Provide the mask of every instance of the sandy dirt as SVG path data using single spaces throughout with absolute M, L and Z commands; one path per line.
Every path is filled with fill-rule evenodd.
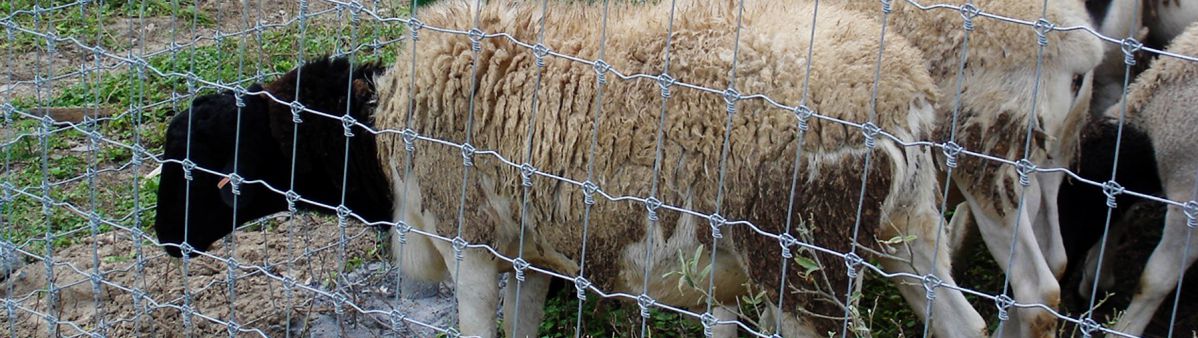
M 443 289 L 437 296 L 420 300 L 396 299 L 394 275 L 383 261 L 366 259 L 364 263 L 338 278 L 340 265 L 339 230 L 335 221 L 320 220 L 310 215 L 300 215 L 292 222 L 283 222 L 265 231 L 244 229 L 235 235 L 236 259 L 240 265 L 235 274 L 231 307 L 228 281 L 229 265 L 212 258 L 200 257 L 190 261 L 188 278 L 183 277 L 181 260 L 165 255 L 162 250 L 143 241 L 143 272 L 139 274 L 134 254 L 134 242 L 126 231 L 118 231 L 83 240 L 69 247 L 55 249 L 53 274 L 59 300 L 52 302 L 47 287 L 47 270 L 43 260 L 27 264 L 3 282 L 4 295 L 14 300 L 15 318 L 0 308 L 0 330 L 21 337 L 49 337 L 45 315 L 49 313 L 64 323 L 57 326 L 58 333 L 67 336 L 89 333 L 102 325 L 107 336 L 133 336 L 137 333 L 153 336 L 228 336 L 229 326 L 213 320 L 226 321 L 232 318 L 239 326 L 240 336 L 336 336 L 342 329 L 347 336 L 362 337 L 385 336 L 427 336 L 433 332 L 411 323 L 393 326 L 391 311 L 398 310 L 408 318 L 444 327 L 453 312 L 449 289 Z M 378 231 L 360 225 L 347 226 L 346 257 L 368 257 L 373 248 L 387 255 L 385 248 L 376 246 Z M 93 250 L 98 253 L 104 281 L 97 296 L 91 277 L 95 268 Z M 185 285 L 193 309 L 200 315 L 192 316 L 190 332 L 184 325 L 183 313 Z M 335 301 L 326 295 L 343 295 L 345 300 L 339 322 Z M 226 246 L 218 244 L 211 252 L 224 257 Z M 133 299 L 139 292 L 153 301 L 140 300 L 136 306 Z M 295 282 L 289 297 L 286 287 L 288 280 Z M 351 303 L 369 313 L 363 313 L 351 307 Z

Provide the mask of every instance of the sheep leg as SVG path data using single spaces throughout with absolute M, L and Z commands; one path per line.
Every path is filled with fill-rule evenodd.
M 931 323 L 927 317 L 928 293 L 923 283 L 896 279 L 895 284 L 907 302 L 926 325 L 930 325 L 936 337 L 985 337 L 986 325 L 984 320 L 973 308 L 960 291 L 942 287 L 934 287 L 932 296 Z M 946 239 L 941 239 L 937 246 L 937 213 L 930 210 L 907 225 L 908 233 L 918 234 L 914 240 L 906 242 L 908 247 L 897 251 L 897 259 L 885 259 L 881 262 L 886 270 L 893 273 L 904 272 L 922 276 L 935 275 L 945 285 L 957 285 L 951 274 L 951 253 Z M 905 219 L 897 216 L 896 220 Z M 928 282 L 935 282 L 929 278 Z
M 948 248 L 950 256 L 955 255 L 961 247 L 972 224 L 972 216 L 967 202 L 962 202 L 957 205 L 952 218 L 947 226 L 948 236 Z
M 1114 285 L 1115 281 L 1115 277 L 1112 265 L 1114 261 L 1109 250 L 1119 242 L 1125 232 L 1126 226 L 1116 226 L 1116 224 L 1111 224 L 1107 240 L 1107 250 L 1102 260 L 1101 275 L 1096 277 L 1100 279 L 1098 286 L 1100 290 L 1110 290 Z M 1085 258 L 1083 271 L 1080 279 L 1078 291 L 1079 295 L 1084 299 L 1089 300 L 1096 275 L 1098 266 L 1099 251 L 1103 244 L 1100 240 L 1089 249 Z
M 1183 211 L 1171 205 L 1166 214 L 1166 222 L 1162 238 L 1151 255 L 1143 273 L 1140 278 L 1138 290 L 1114 330 L 1136 336 L 1141 334 L 1151 320 L 1158 308 L 1167 298 L 1171 299 L 1181 271 L 1185 271 L 1198 257 L 1198 237 L 1186 225 L 1186 217 Z M 1184 200 L 1188 197 L 1171 195 L 1170 198 L 1176 200 Z M 1188 256 L 1184 253 L 1186 244 L 1190 245 Z
M 505 332 L 507 337 L 535 337 L 540 324 L 544 316 L 544 304 L 549 290 L 550 276 L 533 271 L 526 271 L 524 282 L 519 282 L 519 298 L 516 294 L 517 284 L 515 278 L 510 278 L 505 291 L 504 306 Z M 517 301 L 519 305 L 519 314 L 515 313 Z
M 1025 203 L 1023 209 L 1020 213 L 1003 217 L 1003 213 L 983 207 L 983 202 L 970 193 L 965 193 L 984 241 L 999 266 L 1005 269 L 1014 294 L 1014 300 L 1022 304 L 1042 304 L 1055 309 L 1059 302 L 1060 285 L 1042 255 L 1033 231 L 1030 216 L 1038 212 L 1039 203 Z M 1039 308 L 1013 308 L 1009 310 L 1014 313 L 999 328 L 1004 337 L 1032 337 L 1051 336 L 1057 318 L 1050 313 Z M 1037 188 L 1037 184 L 1034 180 L 1024 193 L 1025 201 L 1039 201 L 1041 196 Z M 1014 238 L 1014 251 L 1011 251 Z
M 1060 229 L 1059 216 L 1059 210 L 1056 203 L 1063 180 L 1065 174 L 1053 172 L 1054 173 L 1043 173 L 1037 177 L 1041 191 L 1041 209 L 1037 214 L 1037 221 L 1033 227 L 1034 234 L 1040 247 L 1041 252 L 1054 276 L 1058 281 L 1063 277 L 1067 264 L 1067 257 Z
M 461 252 L 462 257 L 460 261 L 455 261 L 454 252 L 444 255 L 447 266 L 458 266 L 453 273 L 456 281 L 455 295 L 457 304 L 458 318 L 457 327 L 461 335 L 488 338 L 497 337 L 496 316 L 496 310 L 499 302 L 498 277 L 498 268 L 488 251 L 466 249 Z

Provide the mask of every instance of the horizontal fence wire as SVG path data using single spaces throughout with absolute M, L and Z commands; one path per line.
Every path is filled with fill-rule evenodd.
M 157 207 L 148 203 L 127 214 L 105 217 L 92 208 L 54 198 L 48 193 L 54 188 L 93 179 L 105 173 L 131 171 L 149 161 L 160 166 L 166 163 L 185 165 L 187 173 L 197 171 L 232 179 L 237 175 L 179 160 L 167 159 L 135 142 L 124 141 L 96 130 L 95 125 L 137 117 L 149 110 L 185 103 L 207 90 L 226 90 L 238 95 L 258 95 L 316 116 L 350 124 L 376 135 L 393 134 L 409 140 L 441 146 L 444 151 L 472 151 L 475 156 L 488 156 L 519 171 L 534 163 L 511 160 L 519 156 L 421 134 L 415 130 L 374 129 L 359 121 L 344 121 L 343 116 L 295 105 L 268 92 L 247 90 L 247 85 L 275 76 L 279 72 L 262 72 L 231 82 L 207 79 L 190 71 L 164 70 L 146 60 L 230 39 L 253 37 L 265 31 L 299 25 L 313 17 L 346 14 L 366 18 L 382 25 L 397 25 L 408 28 L 407 36 L 361 44 L 337 52 L 334 56 L 351 55 L 400 43 L 422 31 L 481 39 L 504 39 L 531 54 L 562 59 L 594 67 L 603 66 L 606 74 L 624 81 L 643 79 L 723 97 L 726 90 L 687 83 L 685 78 L 663 78 L 663 74 L 626 73 L 597 59 L 593 60 L 558 52 L 551 46 L 520 40 L 505 32 L 479 32 L 429 25 L 418 20 L 419 15 L 408 17 L 389 16 L 357 1 L 321 0 L 332 8 L 301 14 L 280 23 L 257 22 L 253 27 L 231 32 L 216 31 L 212 36 L 195 35 L 181 43 L 173 42 L 167 47 L 156 51 L 117 53 L 82 37 L 64 36 L 16 22 L 23 17 L 37 17 L 48 13 L 96 6 L 97 2 L 82 0 L 73 3 L 14 10 L 0 20 L 9 38 L 17 34 L 35 38 L 52 50 L 56 44 L 68 45 L 95 56 L 95 65 L 82 64 L 62 74 L 35 74 L 33 80 L 10 81 L 14 85 L 30 85 L 42 89 L 54 82 L 127 68 L 143 79 L 149 76 L 185 82 L 187 94 L 172 93 L 168 99 L 131 106 L 114 115 L 102 117 L 85 117 L 82 122 L 60 121 L 29 108 L 20 108 L 7 97 L 0 107 L 6 129 L 23 120 L 39 124 L 35 131 L 10 132 L 0 143 L 0 148 L 10 150 L 25 141 L 44 142 L 53 135 L 74 132 L 97 143 L 88 149 L 94 153 L 100 144 L 131 153 L 131 159 L 118 165 L 101 168 L 89 168 L 85 174 L 23 186 L 16 185 L 8 173 L 0 175 L 0 207 L 22 198 L 42 204 L 44 210 L 60 209 L 127 235 L 137 242 L 159 248 L 180 245 L 161 243 L 134 221 L 139 214 Z M 243 274 L 263 276 L 297 291 L 332 300 L 361 315 L 376 315 L 387 319 L 393 327 L 404 322 L 453 336 L 457 329 L 418 321 L 399 309 L 381 310 L 354 303 L 346 288 L 329 289 L 307 285 L 279 272 L 273 265 L 296 262 L 315 252 L 334 249 L 348 240 L 366 238 L 375 234 L 366 228 L 326 245 L 305 250 L 305 255 L 263 266 L 210 252 L 194 253 Z M 167 308 L 242 333 L 267 337 L 267 332 L 198 311 L 180 299 L 161 299 L 134 286 L 112 282 L 101 274 L 31 249 L 32 243 L 82 235 L 88 228 L 81 227 L 54 232 L 48 229 L 43 238 L 30 238 L 20 242 L 2 241 L 0 251 L 9 252 L 87 277 L 74 283 L 97 283 L 130 295 L 149 308 Z M 647 295 L 604 291 L 581 278 L 528 264 L 518 257 L 508 257 L 486 244 L 462 243 L 462 239 L 413 228 L 401 222 L 370 222 L 351 210 L 301 197 L 293 199 L 368 225 L 386 225 L 413 234 L 467 248 L 482 249 L 522 270 L 538 272 L 571 283 L 581 292 L 634 302 L 644 311 L 648 308 L 667 310 L 690 318 L 707 320 L 709 313 L 699 313 L 646 299 Z M 795 113 L 796 119 L 814 118 L 858 129 L 904 147 L 935 149 L 946 155 L 950 152 L 1017 168 L 1026 168 L 1026 163 L 962 148 L 954 143 L 925 140 L 904 140 L 885 130 L 865 130 L 874 126 L 864 121 L 850 121 L 803 110 L 803 105 L 778 101 L 763 94 L 745 93 L 738 100 L 760 100 L 778 110 Z M 724 225 L 748 227 L 754 234 L 775 240 L 785 247 L 797 247 L 835 256 L 887 279 L 898 278 L 920 283 L 928 276 L 905 273 L 890 273 L 868 261 L 854 260 L 855 255 L 831 250 L 781 234 L 764 231 L 749 220 L 728 220 Z M 53 315 L 22 305 L 40 293 L 70 288 L 73 284 L 51 284 L 48 288 L 24 295 L 7 295 L 3 304 L 10 314 L 17 310 L 68 328 L 67 336 L 102 336 L 83 323 L 56 320 Z M 1037 308 L 1055 315 L 1059 320 L 1089 327 L 1092 331 L 1132 337 L 1089 321 L 1087 316 L 1070 317 L 1045 304 L 1022 304 L 1003 297 L 955 285 L 939 284 L 929 287 L 955 290 L 1012 308 Z M 583 178 L 561 176 L 535 170 L 530 174 L 568 185 L 612 203 L 661 203 L 650 196 L 634 196 L 606 190 Z M 1112 182 L 1091 181 L 1065 168 L 1032 165 L 1027 174 L 1062 173 L 1083 184 L 1101 188 Z M 1188 210 L 1197 204 L 1193 201 L 1178 201 L 1129 190 L 1122 190 L 1118 193 Z M 1084 31 L 1108 43 L 1123 45 L 1136 41 L 1104 36 L 1089 26 L 1062 27 L 1048 26 L 1048 32 Z M 1032 28 L 1044 28 L 1038 21 L 1007 17 L 981 10 L 976 17 Z M 658 208 L 705 219 L 718 214 L 662 203 Z M 757 337 L 770 337 L 774 334 L 735 320 L 714 322 L 719 325 L 734 325 Z M 295 193 L 287 187 L 277 187 L 256 179 L 240 180 L 240 184 L 257 184 L 283 197 Z M 911 0 L 905 1 L 925 11 L 963 11 L 962 6 L 946 4 L 923 5 Z M 1198 58 L 1142 46 L 1141 51 L 1196 62 Z M 240 225 L 240 229 L 257 228 L 274 215 Z M 166 257 L 163 252 L 146 253 L 137 263 Z M 0 222 L 6 228 L 21 226 Z M 206 288 L 217 287 L 215 279 Z

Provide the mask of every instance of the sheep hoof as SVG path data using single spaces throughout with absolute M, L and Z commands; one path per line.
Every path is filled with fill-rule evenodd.
M 440 287 L 440 283 L 420 280 L 413 278 L 405 278 L 401 281 L 400 290 L 403 298 L 412 300 L 421 299 L 425 299 L 435 297 L 438 293 Z

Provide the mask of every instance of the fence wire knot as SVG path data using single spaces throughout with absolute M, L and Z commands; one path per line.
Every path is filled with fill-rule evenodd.
M 461 335 L 458 329 L 452 327 L 447 329 L 445 333 L 448 338 L 459 338 Z
M 724 90 L 722 96 L 726 105 L 726 112 L 729 114 L 735 114 L 735 103 L 741 99 L 741 94 L 733 88 L 730 87 Z
M 784 233 L 779 236 L 779 244 L 781 248 L 782 252 L 782 257 L 788 259 L 793 258 L 793 254 L 790 249 L 791 246 L 797 245 L 798 241 L 794 237 L 788 233 Z
M 718 323 L 718 319 L 708 311 L 700 316 L 701 322 L 704 328 L 704 335 L 707 337 L 712 337 L 713 333 L 713 329 Z
M 341 117 L 342 127 L 343 125 L 344 136 L 349 137 L 353 137 L 354 135 L 352 131 L 352 127 L 358 122 L 351 115 L 347 114 Z
M 877 125 L 872 122 L 867 122 L 861 125 L 863 135 L 865 136 L 865 146 L 869 149 L 873 149 L 876 145 L 876 139 L 881 130 Z
M 1103 183 L 1102 186 L 1103 192 L 1106 196 L 1106 204 L 1108 208 L 1116 208 L 1116 196 L 1124 192 L 1124 188 L 1115 181 L 1111 180 Z
M 1080 325 L 1082 329 L 1084 336 L 1089 337 L 1096 331 L 1100 330 L 1101 326 L 1095 321 L 1091 318 L 1086 318 L 1081 321 Z
M 406 315 L 398 310 L 392 310 L 389 314 L 390 323 L 393 329 L 398 328 L 406 319 Z
M 232 320 L 231 320 L 227 322 L 227 329 L 230 334 L 233 335 L 240 332 L 241 331 L 240 326 L 239 324 Z
M 302 123 L 301 113 L 305 110 L 305 106 L 297 100 L 296 101 L 292 101 L 289 105 L 292 118 L 292 122 L 296 124 Z
M 1005 321 L 1009 319 L 1008 310 L 1014 303 L 1014 300 L 1004 293 L 995 297 L 994 301 L 998 312 L 998 317 L 1001 321 Z
M 925 289 L 926 294 L 925 296 L 927 300 L 932 301 L 935 299 L 935 289 L 943 285 L 943 280 L 933 274 L 926 274 L 922 279 L 922 284 Z
M 544 67 L 544 58 L 548 55 L 550 51 L 548 47 L 540 43 L 534 45 L 532 49 L 535 59 L 535 63 L 538 68 Z
M 882 12 L 885 14 L 890 14 L 892 11 L 892 1 L 894 0 L 880 0 L 880 1 L 882 5 Z
M 15 112 L 16 108 L 9 102 L 4 102 L 0 107 L 0 112 L 2 112 L 5 123 L 12 121 L 11 115 Z
M 537 168 L 533 167 L 530 163 L 525 163 L 521 165 L 520 169 L 522 180 L 522 185 L 525 187 L 530 187 L 533 185 L 532 181 L 532 177 L 538 172 Z
M 809 122 L 810 118 L 814 115 L 814 111 L 805 105 L 799 105 L 794 110 L 794 114 L 798 120 L 798 128 L 800 132 L 804 132 L 808 131 L 809 127 Z
M 1121 50 L 1124 55 L 1124 61 L 1126 65 L 1132 66 L 1136 64 L 1136 61 L 1134 56 L 1136 52 L 1140 50 L 1144 46 L 1141 42 L 1133 38 L 1129 37 L 1124 39 L 1120 41 Z
M 1191 200 L 1184 204 L 1184 213 L 1187 218 L 1187 226 L 1192 229 L 1198 228 L 1198 201 Z
M 945 144 L 943 151 L 946 157 L 946 166 L 950 168 L 955 168 L 958 164 L 957 160 L 959 155 L 963 149 L 960 145 L 954 142 L 950 141 Z
M 187 242 L 184 242 L 180 244 L 179 243 L 179 247 L 183 257 L 188 257 L 195 251 L 194 247 Z
M 463 161 L 463 165 L 467 167 L 473 166 L 473 158 L 477 149 L 473 145 L 466 143 L 461 146 L 461 154 Z
M 593 68 L 596 74 L 598 83 L 600 85 L 606 85 L 606 73 L 611 70 L 611 66 L 602 59 L 598 59 L 593 62 Z
M 650 197 L 644 201 L 647 212 L 647 217 L 649 221 L 654 222 L 658 221 L 657 209 L 662 206 L 662 202 L 654 197 Z
M 711 229 L 713 239 L 719 239 L 723 238 L 720 228 L 726 223 L 726 219 L 717 213 L 713 213 L 708 217 L 708 221 Z
M 513 262 L 513 267 L 515 270 L 515 277 L 517 281 L 521 282 L 525 282 L 525 270 L 530 267 L 530 263 L 522 258 L 516 258 Z
M 182 168 L 184 172 L 184 178 L 189 181 L 193 180 L 192 171 L 196 168 L 196 164 L 189 159 L 184 159 L 182 162 Z
M 1040 18 L 1040 19 L 1036 21 L 1033 27 L 1036 32 L 1037 36 L 1038 42 L 1041 46 L 1047 46 L 1048 42 L 1047 33 L 1055 29 L 1055 24 L 1051 22 L 1044 18 Z
M 406 237 L 407 233 L 411 231 L 412 227 L 405 222 L 401 220 L 396 223 L 395 228 L 398 235 L 398 239 L 399 243 L 404 244 L 406 243 Z
M 412 41 L 419 41 L 419 31 L 424 27 L 424 23 L 419 20 L 415 17 L 410 17 L 407 21 L 406 25 L 408 26 L 410 32 L 410 36 Z
M 850 252 L 845 255 L 846 274 L 850 278 L 856 278 L 858 272 L 856 267 L 864 263 L 864 260 L 859 256 L 854 253 Z
M 676 79 L 673 78 L 665 72 L 664 72 L 657 76 L 656 80 L 661 92 L 661 96 L 668 99 L 671 95 L 670 91 L 670 87 L 676 83 Z
M 287 208 L 289 212 L 293 214 L 297 212 L 296 202 L 300 199 L 300 195 L 293 190 L 289 190 L 285 193 L 285 197 L 287 202 Z
M 590 287 L 591 283 L 585 278 L 581 276 L 574 277 L 574 285 L 576 289 L 576 297 L 581 301 L 586 301 L 586 290 Z
M 477 28 L 472 28 L 467 34 L 471 41 L 471 47 L 472 51 L 477 52 L 481 50 L 481 41 L 484 36 L 483 32 Z
M 452 246 L 454 250 L 456 259 L 460 261 L 463 259 L 463 250 L 467 247 L 468 243 L 462 238 L 459 236 L 452 239 Z
M 415 147 L 414 143 L 418 136 L 416 132 L 412 129 L 408 128 L 402 132 L 402 138 L 404 143 L 405 151 L 409 152 L 409 153 L 414 151 Z
M 294 278 L 293 278 L 289 276 L 284 276 L 282 279 L 282 283 L 284 288 L 287 289 L 292 289 L 296 287 L 297 283 Z
M 649 318 L 649 308 L 657 302 L 655 300 L 646 294 L 642 294 L 637 297 L 637 303 L 640 309 L 640 315 L 644 318 Z
M 981 9 L 970 3 L 966 3 L 960 7 L 960 13 L 964 20 L 963 29 L 967 31 L 972 31 L 974 27 L 973 19 L 981 13 Z
M 583 187 L 584 203 L 587 205 L 591 205 L 595 204 L 594 194 L 599 190 L 598 186 L 593 182 L 588 180 L 583 183 Z
M 240 191 L 239 187 L 243 181 L 242 177 L 236 173 L 233 173 L 228 176 L 232 194 L 236 195 L 240 195 Z
M 243 96 L 246 95 L 247 91 L 243 86 L 236 85 L 233 90 L 235 105 L 239 110 L 246 106 Z
M 1037 170 L 1037 166 L 1026 158 L 1016 161 L 1016 169 L 1019 176 L 1019 184 L 1026 187 L 1030 185 L 1030 174 Z

